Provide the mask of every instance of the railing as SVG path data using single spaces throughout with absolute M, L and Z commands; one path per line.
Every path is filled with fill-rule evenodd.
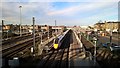
M 89 34 L 83 33 L 81 31 L 80 35 L 84 37 L 86 39 L 91 43 L 94 45 L 95 43 L 94 39 L 95 41 L 94 37 L 98 38 L 97 37 L 97 36 Z

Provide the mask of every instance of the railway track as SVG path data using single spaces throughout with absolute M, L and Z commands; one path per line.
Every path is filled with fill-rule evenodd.
M 2 57 L 5 58 L 11 58 L 9 57 L 13 58 L 11 57 L 18 53 L 26 49 L 27 48 L 31 48 L 33 44 L 33 38 L 29 38 L 21 41 L 19 41 L 19 43 L 7 46 L 5 49 L 3 46 L 2 54 L 3 52 Z M 40 42 L 40 36 L 36 36 L 35 39 L 36 44 L 39 40 Z M 43 41 L 47 39 L 47 37 L 46 39 L 47 35 L 43 35 Z M 50 34 L 50 39 L 52 37 Z M 33 35 L 29 36 L 32 37 L 32 36 Z
M 3 48 L 8 46 L 11 45 L 15 44 L 26 39 L 33 38 L 33 35 L 31 34 L 26 34 L 28 35 L 17 36 L 19 37 L 14 37 L 10 39 L 6 40 L 3 40 L 2 43 Z M 42 38 L 43 36 L 43 38 L 48 36 L 46 35 L 48 34 L 43 34 Z M 38 32 L 37 34 L 36 32 L 35 36 L 39 36 Z
M 33 36 L 31 35 L 24 35 L 26 36 L 16 38 L 14 39 L 8 40 L 7 42 L 3 43 L 2 44 L 2 51 L 4 54 L 4 51 L 10 49 L 11 48 L 18 47 L 16 46 L 26 42 L 30 40 L 32 40 Z M 37 35 L 36 36 L 37 38 Z
M 2 53 L 2 57 L 8 58 L 13 56 L 15 54 L 23 50 L 28 47 L 32 47 L 33 41 L 33 39 L 29 39 L 31 40 L 26 41 L 23 43 L 17 45 L 13 47 L 8 48 L 2 51 L 3 55 Z M 36 43 L 39 39 L 39 38 L 38 36 L 36 39 Z
M 32 38 L 32 34 L 26 34 L 28 35 L 24 35 L 16 37 L 12 37 L 11 39 L 5 40 L 2 41 L 2 45 L 7 45 L 14 42 L 14 43 L 18 41 L 23 40 L 29 38 L 30 35 Z M 20 40 L 20 38 L 21 38 L 21 39 Z
M 61 47 L 60 48 L 55 50 L 56 49 L 51 49 L 50 51 L 46 53 L 46 51 L 42 51 L 44 52 L 37 58 L 34 58 L 37 60 L 28 60 L 28 65 L 26 61 L 22 64 L 21 63 L 20 68 L 23 67 L 28 67 L 43 68 L 55 68 L 53 67 L 59 68 L 63 67 L 68 68 L 68 58 L 69 60 L 68 56 L 69 58 L 69 53 L 70 39 L 71 34 L 68 33 L 66 37 L 62 43 Z M 54 45 L 53 44 L 53 43 L 49 43 L 48 46 Z M 30 61 L 32 64 L 29 64 Z M 25 65 L 23 64 L 26 63 Z M 37 62 L 34 62 L 35 61 Z

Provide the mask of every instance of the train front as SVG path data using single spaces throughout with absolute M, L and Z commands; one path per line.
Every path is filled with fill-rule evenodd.
M 58 49 L 59 45 L 59 38 L 56 38 L 53 46 L 55 48 L 53 49 Z

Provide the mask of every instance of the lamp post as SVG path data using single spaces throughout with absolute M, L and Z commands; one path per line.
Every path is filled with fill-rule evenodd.
M 8 38 L 8 29 L 7 31 L 7 40 Z
M 3 36 L 4 28 L 3 30 L 4 26 L 4 20 L 2 20 L 2 38 L 3 40 Z
M 20 36 L 22 36 L 21 31 L 21 23 L 22 25 L 21 13 L 22 6 L 19 6 L 20 10 Z
M 57 28 L 55 31 L 57 37 Z M 57 27 L 56 24 L 56 19 L 55 22 L 55 27 Z
M 42 31 L 41 34 L 41 46 L 42 44 L 42 38 L 43 30 L 40 31 Z
M 112 42 L 112 29 L 110 32 L 110 45 Z
M 95 37 L 93 38 L 95 43 L 94 44 L 94 65 L 96 65 L 96 50 L 97 42 L 97 38 Z
M 110 44 L 112 44 L 112 33 L 113 28 L 112 24 L 113 26 L 113 22 L 111 25 L 110 34 Z
M 33 56 L 35 56 L 35 18 L 33 16 Z
M 48 43 L 49 41 L 49 25 L 48 27 Z

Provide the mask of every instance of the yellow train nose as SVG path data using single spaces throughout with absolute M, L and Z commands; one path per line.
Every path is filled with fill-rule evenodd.
M 54 44 L 54 49 L 57 49 L 58 48 L 58 44 Z

